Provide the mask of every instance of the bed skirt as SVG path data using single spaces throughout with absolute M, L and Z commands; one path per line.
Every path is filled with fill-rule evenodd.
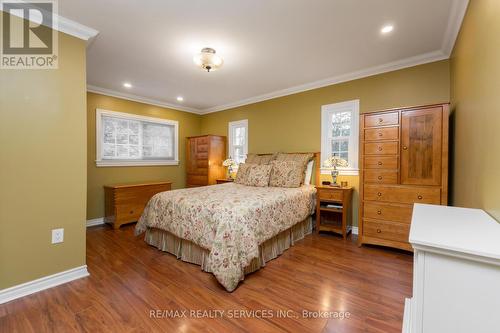
M 164 230 L 153 228 L 147 228 L 145 235 L 145 241 L 160 250 L 174 255 L 180 260 L 201 266 L 201 269 L 206 272 L 212 272 L 208 259 L 209 255 L 209 250 L 202 248 L 190 241 L 178 237 Z M 297 241 L 302 239 L 312 232 L 312 219 L 310 215 L 309 217 L 261 244 L 259 247 L 259 257 L 253 259 L 249 265 L 244 270 L 245 275 L 256 271 L 265 266 L 266 262 L 276 258 L 293 245 Z

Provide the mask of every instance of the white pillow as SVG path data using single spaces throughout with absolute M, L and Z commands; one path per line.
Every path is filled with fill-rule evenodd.
M 304 183 L 306 185 L 310 185 L 311 183 L 312 174 L 314 162 L 314 160 L 312 160 L 308 162 L 306 169 Z

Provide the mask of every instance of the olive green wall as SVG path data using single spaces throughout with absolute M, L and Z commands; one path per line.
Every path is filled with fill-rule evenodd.
M 87 169 L 88 175 L 87 202 L 87 219 L 99 218 L 104 216 L 104 196 L 103 185 L 108 184 L 149 181 L 166 180 L 173 182 L 173 188 L 185 188 L 185 165 L 186 161 L 185 157 L 186 137 L 200 135 L 201 116 L 194 114 L 160 107 L 92 93 L 87 93 Z M 95 113 L 97 108 L 113 111 L 123 112 L 179 121 L 179 156 L 180 164 L 176 166 L 129 167 L 96 167 L 96 152 Z
M 450 97 L 449 61 L 445 60 L 378 75 L 278 98 L 206 115 L 201 119 L 201 132 L 222 135 L 227 135 L 228 122 L 243 119 L 249 119 L 249 152 L 253 153 L 272 152 L 280 151 L 284 152 L 321 151 L 321 105 L 356 99 L 360 99 L 360 112 L 364 112 L 388 108 L 448 102 Z M 357 222 L 358 182 L 358 176 L 342 176 L 340 180 L 346 180 L 356 188 L 354 200 L 354 218 Z
M 451 58 L 451 87 L 454 135 L 453 160 L 453 194 L 452 201 L 453 205 L 486 209 L 495 219 L 500 220 L 500 47 L 499 39 L 500 33 L 500 0 L 479 0 L 470 2 L 456 45 Z
M 0 201 L 0 289 L 15 285 L 80 266 L 85 265 L 86 215 L 86 97 L 85 42 L 59 32 L 59 70 L 0 70 Z M 64 228 L 64 243 L 51 245 L 51 230 L 55 228 Z

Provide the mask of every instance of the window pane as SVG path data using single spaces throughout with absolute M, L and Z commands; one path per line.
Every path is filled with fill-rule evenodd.
M 143 157 L 146 158 L 173 159 L 174 147 L 174 130 L 172 125 L 144 122 L 142 123 L 143 143 Z
M 335 124 L 350 123 L 351 121 L 351 112 L 337 112 L 332 114 L 332 123 Z
M 341 130 L 341 136 L 350 136 L 350 124 L 343 124 Z
M 237 164 L 242 163 L 244 162 L 244 158 L 243 147 L 234 147 L 234 154 L 235 156 L 233 158 Z M 243 156 L 243 160 L 242 158 Z
M 117 126 L 117 131 L 120 135 L 120 133 L 128 134 L 128 120 L 122 120 L 120 119 L 116 122 Z
M 117 157 L 120 158 L 128 158 L 129 156 L 129 151 L 128 146 L 124 145 L 117 145 Z
M 332 140 L 331 149 L 332 156 L 337 156 L 342 158 L 348 160 L 349 140 Z
M 332 137 L 336 137 L 341 136 L 341 129 L 340 125 L 333 125 L 332 132 Z
M 350 136 L 351 122 L 351 113 L 349 112 L 339 112 L 332 114 L 332 137 L 336 137 L 343 136 L 343 137 Z
M 245 136 L 246 138 L 245 131 L 245 127 L 234 127 L 233 134 L 233 145 L 244 145 L 245 143 Z
M 137 159 L 141 157 L 140 155 L 140 151 L 139 146 L 130 146 L 129 150 L 129 154 L 130 158 L 134 158 Z
M 139 143 L 139 136 L 137 135 L 130 135 L 129 138 L 129 143 L 132 145 L 138 145 Z
M 104 144 L 103 147 L 103 156 L 107 158 L 114 158 L 116 154 L 116 148 L 114 144 Z
M 140 126 L 140 122 L 138 121 L 131 121 L 129 122 L 129 126 L 130 134 L 133 135 L 138 135 L 139 133 Z
M 128 134 L 124 133 L 118 133 L 116 139 L 116 143 L 119 144 L 128 144 Z
M 175 149 L 175 129 L 174 125 L 127 119 L 103 116 L 102 121 L 103 140 L 102 159 L 118 159 L 123 160 L 136 159 L 175 159 Z
M 115 143 L 116 134 L 115 129 L 115 121 L 112 119 L 105 119 L 103 122 L 104 143 Z

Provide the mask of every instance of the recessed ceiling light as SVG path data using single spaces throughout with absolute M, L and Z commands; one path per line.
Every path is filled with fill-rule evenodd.
M 177 101 L 181 102 L 185 100 L 184 99 L 182 96 L 178 96 L 177 99 Z
M 382 26 L 381 33 L 386 34 L 392 32 L 394 30 L 394 26 L 392 25 L 387 25 L 383 27 Z
M 127 82 L 126 82 L 122 84 L 124 85 L 123 86 L 126 88 L 132 88 L 132 84 Z

